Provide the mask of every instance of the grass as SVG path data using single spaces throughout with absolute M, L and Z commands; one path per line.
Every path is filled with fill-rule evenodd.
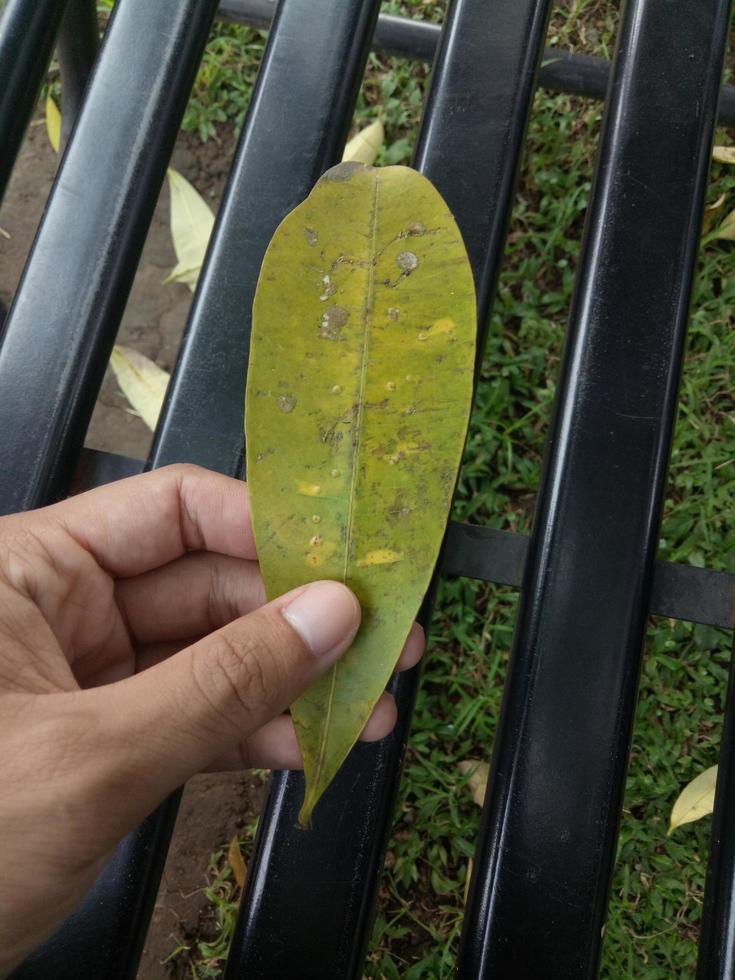
M 464 580 L 443 582 L 421 688 L 365 976 L 379 980 L 451 977 L 480 812 L 456 766 L 460 760 L 490 756 L 513 628 L 516 597 L 510 590 Z M 454 515 L 518 532 L 529 528 L 549 421 L 601 117 L 601 106 L 586 100 L 538 92 Z M 684 783 L 717 760 L 729 647 L 726 633 L 682 622 L 653 620 L 649 628 L 601 976 L 655 980 L 693 974 L 706 863 L 709 819 L 665 836 L 671 804 Z M 728 570 L 735 562 L 731 504 L 734 492 L 735 433 L 732 244 L 712 242 L 700 257 L 660 545 L 661 558 Z M 263 35 L 240 27 L 216 25 L 183 125 L 204 139 L 217 139 L 223 125 L 241 123 L 262 49 Z M 379 163 L 408 162 L 428 78 L 428 66 L 371 55 L 355 116 L 356 127 L 382 114 L 387 138 Z M 547 43 L 610 57 L 614 42 L 615 14 L 603 0 L 567 0 L 553 14 Z M 193 977 L 216 977 L 233 919 L 233 893 L 214 887 L 210 895 L 221 921 L 216 947 L 185 951 Z M 714 164 L 708 200 L 728 195 L 723 214 L 735 207 L 735 168 Z M 444 0 L 405 0 L 384 5 L 392 12 L 441 19 Z M 215 883 L 221 867 L 221 853 L 211 869 Z

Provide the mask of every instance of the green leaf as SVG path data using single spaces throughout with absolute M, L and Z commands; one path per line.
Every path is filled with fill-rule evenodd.
M 110 364 L 121 390 L 135 411 L 150 429 L 154 431 L 169 381 L 169 374 L 144 355 L 131 348 L 115 345 L 111 354 Z
M 46 97 L 45 111 L 46 125 L 48 138 L 53 149 L 57 154 L 59 151 L 61 136 L 61 113 L 56 103 L 50 94 Z
M 315 805 L 356 741 L 391 674 L 431 578 L 445 528 L 469 418 L 476 339 L 476 310 L 473 278 L 462 239 L 450 211 L 430 182 L 408 167 L 375 168 L 345 162 L 326 173 L 306 200 L 282 222 L 266 252 L 254 301 L 251 357 L 247 393 L 248 476 L 258 555 L 270 598 L 308 581 L 331 579 L 345 582 L 358 595 L 364 613 L 354 646 L 336 666 L 293 705 L 292 712 L 303 756 L 307 787 L 300 820 L 306 826 Z
M 697 820 L 709 814 L 713 811 L 718 766 L 714 765 L 702 772 L 684 788 L 673 806 L 670 820 L 669 835 L 680 826 Z
M 355 161 L 370 165 L 374 163 L 376 157 L 384 141 L 384 130 L 381 120 L 377 119 L 373 123 L 359 131 L 346 145 L 343 156 L 343 162 Z
M 170 192 L 171 232 L 178 263 L 167 278 L 166 282 L 176 281 L 186 283 L 192 291 L 196 284 L 214 223 L 214 215 L 210 207 L 192 185 L 176 170 L 169 168 L 168 173 Z

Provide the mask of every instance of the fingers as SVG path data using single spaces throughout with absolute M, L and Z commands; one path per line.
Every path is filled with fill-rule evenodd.
M 265 590 L 258 565 L 254 562 L 198 551 L 163 567 L 133 578 L 118 580 L 115 584 L 115 598 L 138 649 L 154 645 L 156 649 L 147 653 L 138 668 L 149 666 L 181 648 L 182 639 L 191 642 L 258 608 L 266 601 Z M 425 645 L 424 631 L 414 622 L 396 667 L 397 672 L 409 669 L 421 659 Z
M 115 599 L 137 644 L 168 642 L 202 636 L 260 607 L 266 600 L 264 586 L 257 562 L 204 552 L 196 552 L 162 567 L 132 578 L 118 580 L 115 584 Z
M 414 622 L 407 638 L 396 666 L 396 671 L 401 672 L 412 668 L 420 661 L 425 651 L 425 634 L 423 629 L 419 623 Z
M 36 513 L 34 519 L 39 520 L 39 514 L 62 525 L 71 536 L 93 555 L 100 565 L 117 578 L 140 574 L 173 561 L 188 551 L 205 550 L 246 559 L 254 559 L 256 555 L 246 485 L 242 482 L 191 465 L 175 465 L 117 482 L 88 492 Z
M 120 737 L 111 739 L 125 755 L 121 760 L 130 778 L 131 772 L 148 781 L 156 779 L 156 799 L 234 748 L 282 712 L 344 653 L 351 643 L 359 626 L 360 610 L 354 595 L 343 585 L 332 582 L 317 582 L 296 590 L 231 623 L 148 670 L 120 682 L 83 693 L 96 699 L 97 710 L 105 716 L 106 726 Z
M 211 771 L 225 771 L 252 768 L 279 769 L 303 769 L 303 764 L 293 723 L 290 715 L 284 714 L 270 721 L 249 738 L 218 758 L 207 768 Z M 396 702 L 390 694 L 383 693 L 360 737 L 361 741 L 377 741 L 387 736 L 394 727 L 397 717 Z

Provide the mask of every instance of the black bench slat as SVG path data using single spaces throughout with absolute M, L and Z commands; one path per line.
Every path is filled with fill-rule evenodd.
M 596 977 L 619 820 L 680 369 L 723 62 L 729 3 L 724 0 L 698 0 L 687 5 L 631 0 L 625 8 L 581 256 L 567 344 L 529 554 L 464 927 L 458 974 L 463 978 L 559 976 L 571 980 Z
M 365 949 L 419 673 L 413 670 L 394 679 L 391 689 L 398 703 L 399 723 L 391 736 L 379 744 L 358 745 L 319 806 L 309 834 L 296 829 L 296 817 L 303 793 L 301 773 L 279 773 L 271 779 L 269 794 L 249 868 L 247 888 L 232 945 L 227 977 L 253 980 L 361 977 Z M 542 47 L 549 4 L 538 0 L 505 0 L 490 5 L 484 0 L 456 0 L 450 7 L 414 162 L 438 187 L 452 207 L 466 241 L 476 275 L 481 323 L 486 323 L 512 197 L 513 186 L 535 83 L 535 69 Z M 421 617 L 427 622 L 429 601 Z
M 39 91 L 48 65 L 57 31 L 64 11 L 65 0 L 7 0 L 0 14 L 0 197 L 1 201 L 29 121 L 36 106 Z
M 5 326 L 0 353 L 0 424 L 3 434 L 3 483 L 0 493 L 0 514 L 38 506 L 64 490 L 76 461 L 100 385 L 216 5 L 214 0 L 126 0 L 116 7 L 75 132 L 63 160 Z
M 57 53 L 63 97 L 61 109 L 62 115 L 61 142 L 65 143 L 81 110 L 87 85 L 90 77 L 100 43 L 96 0 L 68 0 L 66 12 L 61 24 L 57 41 Z
M 728 689 L 720 747 L 719 766 L 709 852 L 697 970 L 697 980 L 731 980 L 735 975 L 735 835 L 732 830 L 735 825 L 735 648 L 731 659 Z

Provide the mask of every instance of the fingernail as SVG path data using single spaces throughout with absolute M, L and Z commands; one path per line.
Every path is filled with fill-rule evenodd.
M 356 599 L 347 587 L 337 582 L 323 581 L 310 584 L 298 596 L 282 609 L 282 614 L 297 632 L 314 655 L 321 657 L 337 657 L 351 645 L 360 622 L 360 610 Z

